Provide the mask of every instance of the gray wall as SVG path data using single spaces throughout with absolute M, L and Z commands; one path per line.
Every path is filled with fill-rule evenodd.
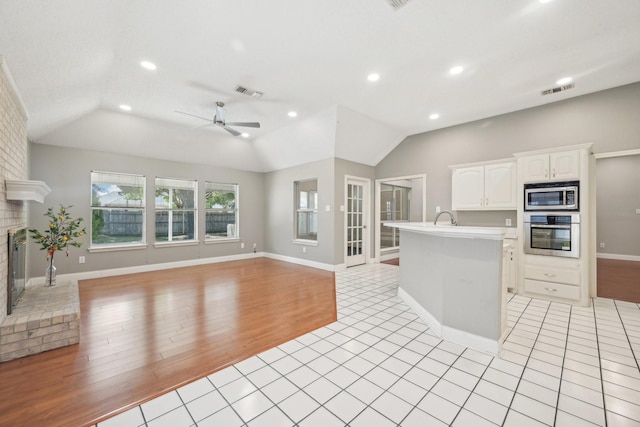
M 264 215 L 264 248 L 265 252 L 321 263 L 333 265 L 333 255 L 335 235 L 334 210 L 334 159 L 326 159 L 320 161 L 264 174 L 264 195 L 265 203 L 259 208 L 258 213 Z M 294 242 L 294 181 L 317 179 L 318 187 L 318 229 L 317 246 L 303 245 Z M 324 211 L 327 205 L 331 206 L 331 212 Z
M 89 233 L 91 191 L 90 174 L 91 170 L 113 172 L 143 174 L 147 180 L 147 203 L 146 232 L 148 245 L 147 249 L 88 253 L 89 237 L 85 237 L 82 248 L 71 248 L 69 258 L 60 253 L 56 254 L 55 261 L 59 274 L 104 270 L 108 269 L 248 253 L 253 251 L 253 243 L 257 244 L 257 252 L 264 250 L 264 233 L 263 222 L 264 190 L 262 174 L 202 165 L 183 163 L 37 144 L 32 144 L 30 155 L 31 179 L 45 181 L 52 190 L 43 204 L 32 202 L 29 214 L 29 226 L 44 230 L 47 224 L 44 214 L 48 207 L 58 208 L 60 204 L 74 206 L 70 210 L 73 217 L 82 217 Z M 191 246 L 153 247 L 154 226 L 153 191 L 155 177 L 198 179 L 199 207 L 204 208 L 204 181 L 239 183 L 239 229 L 241 242 L 245 242 L 245 248 L 240 250 L 240 242 L 204 244 L 204 215 L 198 215 L 199 244 Z M 31 243 L 28 254 L 30 277 L 44 276 L 46 254 Z M 78 264 L 79 255 L 86 256 L 86 264 Z
M 597 159 L 596 164 L 597 222 L 597 231 L 598 253 L 635 256 L 640 256 L 640 215 L 636 214 L 636 209 L 640 209 L 640 155 Z M 605 248 L 600 248 L 600 243 L 605 243 Z
M 451 172 L 448 165 L 494 160 L 512 157 L 512 153 L 593 142 L 594 153 L 599 153 L 635 149 L 640 147 L 640 83 L 628 85 L 547 105 L 493 117 L 457 126 L 411 136 L 406 139 L 376 166 L 376 177 L 381 178 L 422 173 L 427 173 L 427 220 L 435 218 L 435 206 L 445 209 L 451 208 Z M 492 212 L 460 212 L 456 214 L 461 224 L 470 225 L 504 226 L 506 218 L 511 218 L 515 225 L 515 211 L 496 211 Z M 629 236 L 625 235 L 626 242 L 620 242 L 621 247 L 629 247 L 633 244 Z M 606 235 L 599 231 L 598 239 L 615 240 Z

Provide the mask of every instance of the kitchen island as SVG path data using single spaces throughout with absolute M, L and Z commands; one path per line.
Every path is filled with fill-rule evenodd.
M 444 339 L 494 355 L 499 354 L 504 333 L 506 329 L 506 294 L 502 284 L 503 239 L 507 230 L 503 228 L 436 225 L 432 223 L 385 223 L 390 227 L 397 227 L 400 231 L 400 283 L 398 294 L 428 325 L 434 334 Z

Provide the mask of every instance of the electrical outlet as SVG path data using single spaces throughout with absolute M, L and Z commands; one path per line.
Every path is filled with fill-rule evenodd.
M 240 245 L 241 249 L 245 249 L 243 248 L 245 247 L 243 241 Z
M 512 222 L 510 218 L 506 218 L 505 221 L 505 226 L 510 227 L 512 224 Z
M 84 264 L 85 262 L 85 256 L 79 256 L 79 264 Z
M 257 246 L 257 244 L 255 243 L 253 243 L 253 249 L 256 250 Z
M 303 246 L 302 248 L 302 252 L 305 253 L 306 253 L 306 247 Z
M 640 215 L 640 209 L 636 209 L 635 211 L 636 215 Z
M 441 212 L 441 208 L 440 206 L 436 206 L 435 211 L 436 213 L 440 213 Z
M 605 244 L 606 243 L 602 242 L 599 244 L 600 248 L 605 248 Z

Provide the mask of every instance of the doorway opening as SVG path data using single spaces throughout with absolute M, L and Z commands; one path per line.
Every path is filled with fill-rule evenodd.
M 393 222 L 424 222 L 426 218 L 426 174 L 380 179 L 376 180 L 376 195 L 375 214 L 376 258 L 377 262 L 393 260 L 399 258 L 400 248 L 400 235 L 398 229 L 383 224 Z

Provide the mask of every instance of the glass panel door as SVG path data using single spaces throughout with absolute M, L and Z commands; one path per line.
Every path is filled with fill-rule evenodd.
M 345 255 L 347 267 L 366 263 L 365 251 L 366 227 L 364 222 L 365 216 L 365 185 L 356 181 L 347 180 L 346 215 L 346 248 Z

